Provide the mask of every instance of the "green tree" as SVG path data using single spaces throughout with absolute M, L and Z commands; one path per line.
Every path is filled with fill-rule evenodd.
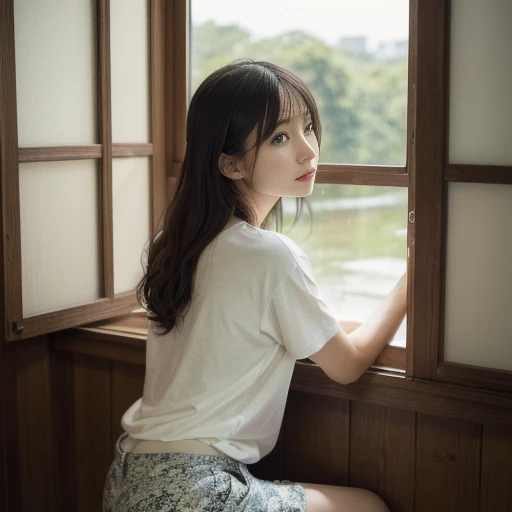
M 252 40 L 250 32 L 235 25 L 218 26 L 212 20 L 193 28 L 192 47 L 192 93 L 207 76 L 220 67 L 239 58 L 248 57 L 254 60 L 266 60 L 285 67 L 300 76 L 310 88 L 318 104 L 322 125 L 322 143 L 320 159 L 322 163 L 348 163 L 376 165 L 405 165 L 407 93 L 407 62 L 387 63 L 377 62 L 371 59 L 357 59 L 303 31 L 291 31 L 272 38 Z M 371 193 L 365 186 L 365 194 Z

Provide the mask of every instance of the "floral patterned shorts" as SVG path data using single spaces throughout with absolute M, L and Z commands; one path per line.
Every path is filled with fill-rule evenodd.
M 254 512 L 306 512 L 306 497 L 305 490 L 300 484 L 287 481 L 281 483 L 261 480 L 251 475 L 245 464 L 228 457 L 197 454 L 175 453 L 136 453 L 124 452 L 119 445 L 127 434 L 123 433 L 116 442 L 115 457 L 108 471 L 103 494 L 103 512 L 147 512 L 151 511 L 168 512 L 224 511 L 229 512 L 241 511 Z

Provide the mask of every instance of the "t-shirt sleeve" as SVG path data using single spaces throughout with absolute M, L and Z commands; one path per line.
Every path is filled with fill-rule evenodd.
M 300 262 L 285 276 L 274 291 L 265 312 L 260 326 L 261 332 L 269 336 L 285 347 L 288 352 L 296 359 L 304 359 L 319 351 L 339 330 L 339 321 L 319 295 L 316 283 L 307 258 L 301 258 Z

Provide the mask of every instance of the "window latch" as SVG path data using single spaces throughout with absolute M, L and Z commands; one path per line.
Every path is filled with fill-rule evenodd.
M 12 324 L 12 334 L 19 335 L 21 335 L 23 332 L 24 328 L 16 322 L 13 321 Z

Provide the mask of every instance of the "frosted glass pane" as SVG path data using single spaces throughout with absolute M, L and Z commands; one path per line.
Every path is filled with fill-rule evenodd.
M 14 5 L 16 84 L 19 145 L 66 145 L 98 143 L 97 115 L 96 4 L 95 0 L 75 0 L 69 3 L 58 0 L 48 0 L 36 2 L 32 0 L 15 0 Z
M 449 183 L 448 194 L 447 257 L 444 360 L 447 361 L 503 370 L 512 370 L 512 233 L 510 227 L 512 216 L 512 186 L 487 184 Z
M 449 137 L 449 163 L 501 165 L 512 165 L 512 146 L 511 142 L 512 126 L 512 59 L 509 54 L 512 47 L 512 2 L 508 0 L 452 0 L 451 31 Z
M 110 7 L 111 42 L 112 124 L 112 139 L 114 143 L 125 143 L 129 142 L 142 143 L 150 142 L 150 82 L 149 5 L 148 0 L 111 0 Z
M 102 288 L 102 270 L 98 167 L 98 160 L 67 161 L 26 163 L 19 164 L 20 180 L 20 203 L 23 313 L 24 318 L 65 308 L 101 298 Z
M 311 207 L 313 224 L 311 232 L 311 221 L 308 209 L 304 208 L 299 222 L 292 228 L 295 212 L 295 199 L 283 198 L 284 221 L 283 232 L 298 244 L 309 257 L 320 294 L 340 320 L 363 322 L 369 318 L 390 292 L 406 270 L 407 240 L 407 215 L 408 193 L 407 188 L 371 186 L 316 184 L 312 194 L 306 198 Z M 406 347 L 406 319 L 404 319 L 391 344 Z M 275 224 L 271 221 L 270 229 L 275 229 Z
M 149 157 L 113 158 L 113 218 L 114 240 L 114 290 L 116 294 L 134 290 L 143 275 L 141 258 L 144 246 L 150 237 L 151 225 L 151 173 Z

